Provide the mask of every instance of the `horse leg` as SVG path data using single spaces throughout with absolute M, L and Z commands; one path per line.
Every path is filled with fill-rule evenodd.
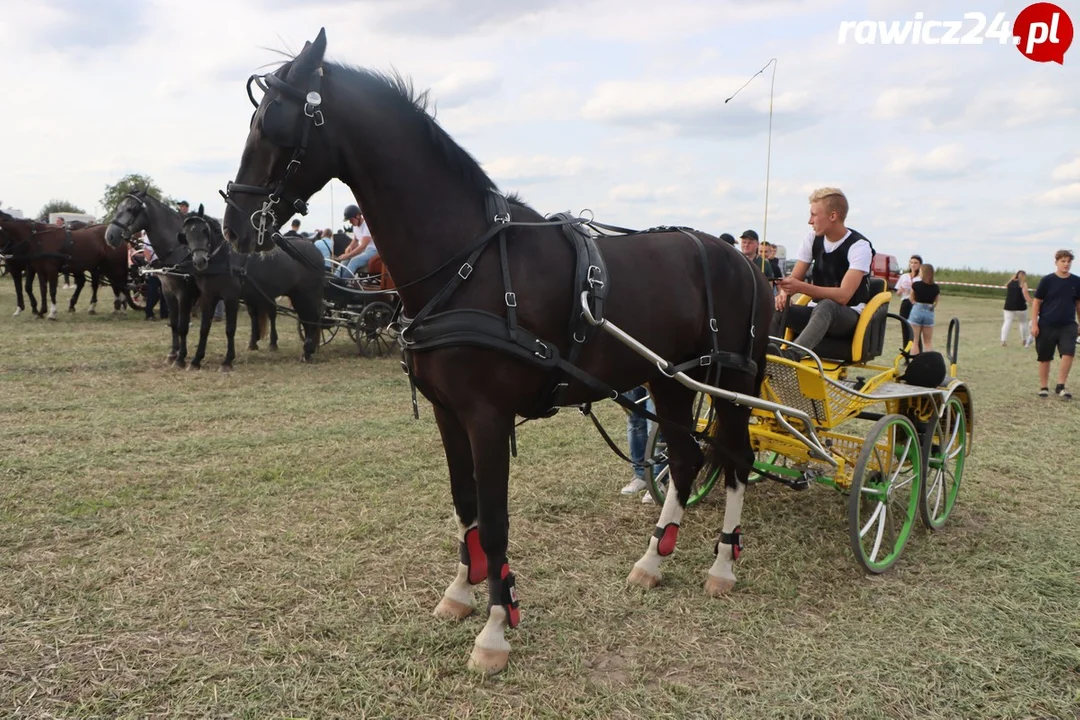
M 17 303 L 17 308 L 13 316 L 16 317 L 22 313 L 25 309 L 25 303 L 23 289 L 23 278 L 21 269 L 9 269 L 12 279 L 15 286 Z
M 196 352 L 189 365 L 187 370 L 199 370 L 205 354 L 208 336 L 213 323 L 214 312 L 216 305 L 216 298 L 211 301 L 210 297 L 204 295 L 205 302 L 202 305 L 202 311 L 199 340 Z
M 55 321 L 56 319 L 58 309 L 57 307 L 56 296 L 58 288 L 59 272 L 55 272 L 50 275 L 49 282 L 50 305 L 49 308 L 49 319 Z
M 168 320 L 171 331 L 171 338 L 172 342 L 171 349 L 165 360 L 167 365 L 172 365 L 176 361 L 179 354 L 180 345 L 179 318 L 180 313 L 179 308 L 178 298 L 171 294 L 167 294 L 163 293 L 162 303 L 164 301 L 168 308 Z
M 509 437 L 513 423 L 513 415 L 506 416 L 483 409 L 465 422 L 472 450 L 474 473 L 476 478 L 480 545 L 487 558 L 489 615 L 486 624 L 475 640 L 468 667 L 491 675 L 502 671 L 508 662 L 510 646 L 505 637 L 505 629 L 516 627 L 520 621 L 514 575 L 510 571 L 506 556 L 509 523 L 507 506 L 509 463 Z
M 262 310 L 253 303 L 246 303 L 246 309 L 251 322 L 251 334 L 248 349 L 250 351 L 258 351 L 258 341 L 260 336 L 259 327 L 259 320 Z
M 235 334 L 236 330 L 239 306 L 239 301 L 238 297 L 233 297 L 225 299 L 225 313 L 227 345 L 227 351 L 220 368 L 220 372 L 230 372 L 235 358 Z
M 749 474 L 754 458 L 749 432 L 749 409 L 725 403 L 715 403 L 714 408 L 718 431 L 718 439 L 732 455 L 745 461 L 745 466 L 740 467 L 730 458 L 723 463 L 723 468 L 727 490 L 723 526 L 715 547 L 716 559 L 708 572 L 704 589 L 714 597 L 726 594 L 734 587 L 736 580 L 732 566 L 741 554 L 741 515 L 745 491 Z
M 320 328 L 319 323 L 319 309 L 313 301 L 306 297 L 290 298 L 304 331 L 304 336 L 302 362 L 310 362 L 319 345 Z
M 90 305 L 87 313 L 91 315 L 96 314 L 96 309 L 98 290 L 100 283 L 100 273 L 96 270 L 92 271 L 90 280 L 92 296 Z
M 473 474 L 473 462 L 469 438 L 458 418 L 442 408 L 433 405 L 436 421 L 440 431 L 449 471 L 452 496 L 458 525 L 459 560 L 456 578 L 448 587 L 434 611 L 436 617 L 453 620 L 461 620 L 471 615 L 474 609 L 472 588 L 487 579 L 488 573 L 487 557 L 480 545 L 477 523 L 477 500 L 476 485 Z
M 704 463 L 704 457 L 694 437 L 677 426 L 689 427 L 694 422 L 692 408 L 694 392 L 675 382 L 664 380 L 649 383 L 657 415 L 666 419 L 659 424 L 667 442 L 671 483 L 664 504 L 645 553 L 634 565 L 627 579 L 628 584 L 648 589 L 657 585 L 663 577 L 660 568 L 663 559 L 674 553 L 681 522 L 694 480 Z
M 267 309 L 270 327 L 270 339 L 269 350 L 273 352 L 278 351 L 278 336 L 276 328 L 276 317 L 277 311 L 276 306 L 271 305 Z
M 86 283 L 86 278 L 85 273 L 77 273 L 75 277 L 75 290 L 69 302 L 69 312 L 74 314 L 77 301 Z
M 178 302 L 179 312 L 178 326 L 179 340 L 179 350 L 176 359 L 175 364 L 177 368 L 183 369 L 186 365 L 187 351 L 187 341 L 193 309 L 194 301 L 190 290 L 185 289 Z
M 37 273 L 32 266 L 27 268 L 27 273 L 25 283 L 25 289 L 30 302 L 32 314 L 37 315 L 38 313 L 38 305 L 37 300 L 33 292 L 33 284 Z M 44 294 L 41 299 L 44 303 Z

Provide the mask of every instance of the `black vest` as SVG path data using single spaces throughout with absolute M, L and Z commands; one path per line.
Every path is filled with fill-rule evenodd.
M 820 287 L 840 287 L 843 278 L 849 268 L 848 251 L 858 241 L 868 239 L 849 227 L 850 234 L 844 242 L 831 252 L 825 253 L 825 235 L 815 236 L 812 247 L 813 264 L 812 273 L 813 284 Z M 870 273 L 868 272 L 847 303 L 850 307 L 869 302 L 871 296 L 869 284 Z M 876 253 L 871 245 L 872 262 Z

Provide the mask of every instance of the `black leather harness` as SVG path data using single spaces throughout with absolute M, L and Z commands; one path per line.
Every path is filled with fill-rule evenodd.
M 412 318 L 401 316 L 402 365 L 410 380 L 414 417 L 419 415 L 416 393 L 417 386 L 428 400 L 437 405 L 435 396 L 417 380 L 413 367 L 413 353 L 445 347 L 462 345 L 495 349 L 550 371 L 547 383 L 536 404 L 525 416 L 527 420 L 551 416 L 558 412 L 569 379 L 574 379 L 634 412 L 655 421 L 660 419 L 623 396 L 619 392 L 576 366 L 585 344 L 600 331 L 585 319 L 579 304 L 583 292 L 593 317 L 602 320 L 609 280 L 605 263 L 593 237 L 583 225 L 627 235 L 639 232 L 601 224 L 560 213 L 543 222 L 514 222 L 506 198 L 494 191 L 489 191 L 486 201 L 487 216 L 493 218 L 494 224 L 472 247 L 468 257 L 448 283 Z M 512 287 L 506 248 L 506 230 L 515 226 L 561 226 L 564 236 L 576 251 L 573 298 L 567 332 L 570 339 L 569 352 L 563 358 L 554 343 L 531 332 L 517 323 L 517 298 Z M 476 261 L 485 248 L 497 237 L 499 244 L 506 317 L 475 309 L 436 311 L 472 273 Z M 720 350 L 711 284 L 706 282 L 705 287 L 710 333 L 711 349 L 707 354 L 677 365 L 669 362 L 660 369 L 669 376 L 699 367 L 708 367 L 706 382 L 714 385 L 723 366 L 755 375 L 758 367 L 748 355 Z M 686 227 L 659 227 L 645 232 L 678 231 L 692 239 L 698 247 L 705 278 L 710 277 L 706 250 L 700 239 Z M 592 415 L 587 403 L 581 412 Z

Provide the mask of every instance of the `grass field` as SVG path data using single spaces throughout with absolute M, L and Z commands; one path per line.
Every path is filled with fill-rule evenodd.
M 456 568 L 457 551 L 445 464 L 429 405 L 414 421 L 399 358 L 359 359 L 343 334 L 303 367 L 294 327 L 284 320 L 280 354 L 240 352 L 232 375 L 215 372 L 224 348 L 223 328 L 215 324 L 205 371 L 194 373 L 164 368 L 168 329 L 130 312 L 127 318 L 62 314 L 57 322 L 12 317 L 14 292 L 4 279 L 0 297 L 0 716 L 24 718 L 548 717 L 553 718 L 1077 718 L 1080 710 L 1080 404 L 1037 399 L 1034 351 L 1000 346 L 1001 302 L 944 295 L 937 316 L 963 319 L 960 369 L 975 395 L 975 443 L 953 519 L 937 535 L 918 530 L 895 568 L 876 578 L 861 573 L 849 551 L 844 498 L 822 486 L 798 493 L 770 484 L 751 488 L 742 518 L 746 545 L 734 594 L 717 601 L 701 589 L 724 508 L 721 493 L 690 510 L 661 586 L 650 592 L 627 589 L 624 578 L 646 545 L 659 509 L 617 495 L 630 473 L 574 409 L 521 427 L 511 471 L 511 560 L 522 601 L 522 626 L 508 635 L 513 647 L 508 671 L 489 680 L 464 667 L 482 616 L 451 625 L 430 615 Z M 624 433 L 622 410 L 606 402 L 599 412 L 617 438 Z

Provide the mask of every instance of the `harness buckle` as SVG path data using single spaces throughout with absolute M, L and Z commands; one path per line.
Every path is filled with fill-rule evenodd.
M 705 367 L 712 365 L 712 356 L 708 355 L 704 355 L 706 356 L 701 356 L 699 360 L 700 366 Z
M 540 349 L 534 351 L 534 355 L 539 358 L 544 359 L 548 359 L 549 357 L 548 353 L 549 349 L 548 345 L 541 340 L 537 339 L 535 342 Z
M 717 333 L 718 331 L 718 321 L 714 318 L 710 318 L 710 328 L 712 332 Z
M 467 262 L 461 266 L 457 274 L 464 280 L 468 278 L 471 274 L 474 268 Z
M 595 265 L 590 265 L 588 269 L 587 280 L 590 286 L 603 288 L 605 282 L 601 279 L 602 275 L 601 269 Z
M 301 166 L 301 161 L 297 158 L 292 158 L 287 166 L 285 175 L 287 177 L 292 174 L 293 171 Z
M 314 122 L 315 127 L 321 127 L 325 123 L 323 114 L 321 110 L 316 110 L 313 116 Z
M 572 336 L 574 341 L 580 344 L 585 342 L 587 338 L 587 332 L 583 329 L 574 332 Z M 581 335 L 580 339 L 578 336 L 579 332 Z
M 507 307 L 517 308 L 516 293 L 512 292 L 506 292 L 505 295 L 505 300 Z
M 493 219 L 494 222 L 498 224 L 506 224 L 511 221 L 511 217 L 509 211 L 502 214 L 496 214 Z

